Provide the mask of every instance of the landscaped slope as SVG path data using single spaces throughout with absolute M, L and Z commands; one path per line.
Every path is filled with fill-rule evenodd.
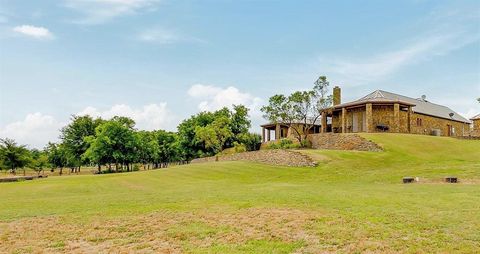
M 319 166 L 314 168 L 279 167 L 245 162 L 222 162 L 185 165 L 162 170 L 97 176 L 53 177 L 48 179 L 0 185 L 0 249 L 8 251 L 34 252 L 42 248 L 49 252 L 145 251 L 180 253 L 271 253 L 368 252 L 408 252 L 412 253 L 455 252 L 478 253 L 480 249 L 480 163 L 479 158 L 480 142 L 447 138 L 407 135 L 374 134 L 363 136 L 382 145 L 386 152 L 316 151 L 303 151 L 320 160 Z M 457 175 L 463 183 L 457 184 L 440 183 L 440 178 L 446 175 Z M 401 185 L 401 176 L 420 176 L 421 183 Z

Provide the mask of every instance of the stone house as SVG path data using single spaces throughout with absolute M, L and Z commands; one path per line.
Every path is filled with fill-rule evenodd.
M 445 106 L 433 103 L 426 100 L 425 95 L 420 98 L 413 98 L 380 90 L 375 91 L 357 100 L 345 103 L 341 103 L 341 91 L 339 87 L 335 87 L 333 93 L 333 106 L 323 111 L 322 116 L 320 132 L 348 133 L 365 132 L 383 132 L 406 133 L 445 136 L 465 136 L 469 131 L 469 126 L 470 122 L 459 114 Z
M 470 119 L 472 122 L 472 130 L 471 135 L 474 136 L 480 137 L 480 114 L 478 114 Z

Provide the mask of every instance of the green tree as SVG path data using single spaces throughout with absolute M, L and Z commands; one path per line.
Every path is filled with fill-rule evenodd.
M 211 112 L 201 112 L 186 119 L 177 127 L 178 131 L 179 141 L 182 152 L 185 159 L 189 161 L 195 158 L 202 157 L 206 155 L 210 155 L 208 151 L 205 147 L 203 143 L 196 137 L 196 131 L 195 131 L 197 127 L 204 127 L 213 122 L 216 116 Z
M 244 144 L 246 148 L 247 151 L 253 151 L 258 150 L 260 149 L 261 141 L 261 136 L 260 134 L 252 133 L 242 133 L 238 135 L 238 139 L 240 144 Z
M 233 136 L 233 133 L 231 129 L 231 119 L 225 116 L 223 116 L 214 120 L 212 123 L 204 127 L 198 126 L 195 131 L 197 139 L 204 144 L 205 148 L 211 150 L 212 154 L 216 154 L 222 151 L 225 147 L 225 142 Z
M 15 141 L 11 139 L 6 138 L 4 139 L 0 139 L 0 154 L 1 160 L 6 168 L 10 169 L 10 173 L 16 174 L 17 168 L 22 168 L 26 166 L 30 161 L 30 154 L 28 149 L 23 145 L 18 145 Z
M 281 94 L 270 97 L 269 104 L 261 109 L 264 113 L 264 117 L 273 123 L 281 123 L 286 125 L 295 132 L 295 136 L 301 145 L 305 145 L 304 141 L 306 140 L 310 131 L 318 121 L 321 115 L 321 111 L 327 108 L 331 105 L 332 99 L 332 95 L 327 95 L 329 83 L 325 76 L 321 76 L 314 82 L 314 86 L 312 90 L 304 91 L 296 91 L 287 97 Z
M 158 157 L 160 152 L 159 149 L 160 149 L 155 136 L 155 132 L 145 131 L 140 131 L 134 134 L 137 136 L 138 145 L 137 156 L 139 162 L 143 164 L 144 169 L 149 169 L 149 164 L 154 162 Z
M 37 149 L 33 149 L 30 151 L 31 155 L 31 160 L 29 164 L 29 167 L 35 171 L 36 173 L 37 171 L 37 175 L 40 175 L 40 172 L 44 171 L 44 167 L 45 168 L 49 166 L 49 162 L 47 153 L 44 151 L 40 151 Z
M 188 119 L 184 120 L 178 127 L 178 137 L 179 143 L 182 153 L 182 157 L 186 160 L 190 160 L 194 158 L 214 155 L 223 149 L 233 147 L 235 143 L 240 143 L 239 137 L 243 134 L 246 134 L 251 125 L 248 114 L 248 108 L 242 105 L 233 105 L 233 111 L 225 107 L 219 110 L 212 112 L 202 112 L 192 116 Z
M 55 168 L 60 168 L 59 174 L 62 175 L 63 173 L 63 168 L 67 166 L 68 164 L 68 154 L 67 150 L 63 144 L 48 143 L 48 144 L 45 149 L 47 156 L 48 163 L 49 163 L 52 168 L 52 172 Z
M 95 137 L 91 136 L 85 139 L 89 143 L 89 147 L 85 153 L 84 158 L 89 159 L 98 165 L 108 164 L 110 170 L 112 162 L 115 166 L 115 168 L 118 172 L 119 166 L 126 166 L 128 172 L 130 169 L 131 163 L 137 161 L 137 156 L 138 144 L 137 137 L 133 128 L 134 124 L 133 120 L 122 117 L 116 117 L 111 120 L 103 122 L 95 129 Z
M 172 132 L 168 132 L 163 130 L 158 130 L 154 132 L 154 133 L 159 149 L 158 155 L 155 159 L 155 167 L 165 167 L 171 162 L 180 161 L 184 159 L 180 151 L 179 138 L 177 134 Z
M 85 116 L 78 116 L 72 115 L 71 121 L 68 125 L 61 129 L 61 135 L 60 135 L 62 142 L 67 150 L 69 154 L 69 166 L 73 166 L 75 171 L 80 171 L 81 166 L 83 163 L 82 159 L 82 155 L 85 153 L 89 146 L 89 144 L 86 140 L 86 137 L 93 136 L 95 135 L 95 128 L 101 123 L 102 119 L 97 119 L 95 120 L 91 117 L 87 115 Z

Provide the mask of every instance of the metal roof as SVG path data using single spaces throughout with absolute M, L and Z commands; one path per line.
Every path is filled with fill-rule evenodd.
M 343 107 L 352 105 L 356 105 L 362 103 L 379 103 L 383 102 L 402 103 L 413 106 L 412 110 L 417 113 L 438 117 L 468 123 L 469 121 L 464 117 L 445 106 L 433 103 L 421 98 L 417 99 L 393 93 L 381 90 L 377 90 L 355 101 L 338 105 L 334 107 L 336 108 Z M 454 115 L 450 116 L 451 112 Z
M 469 119 L 472 120 L 479 120 L 480 118 L 480 114 L 477 114 L 477 115 Z

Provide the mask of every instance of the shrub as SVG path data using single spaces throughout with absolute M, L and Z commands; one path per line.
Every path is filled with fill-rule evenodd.
M 245 144 L 241 144 L 236 142 L 234 142 L 234 149 L 236 153 L 246 152 L 247 150 L 247 148 Z
M 261 135 L 254 133 L 242 133 L 244 134 L 240 134 L 238 138 L 239 142 L 245 146 L 246 151 L 252 151 L 259 150 L 261 145 Z
M 295 149 L 300 147 L 300 144 L 295 143 L 290 139 L 281 139 L 277 142 L 275 142 L 268 145 L 268 149 Z
M 140 169 L 140 168 L 139 164 L 134 164 L 132 168 L 132 171 L 139 171 Z

